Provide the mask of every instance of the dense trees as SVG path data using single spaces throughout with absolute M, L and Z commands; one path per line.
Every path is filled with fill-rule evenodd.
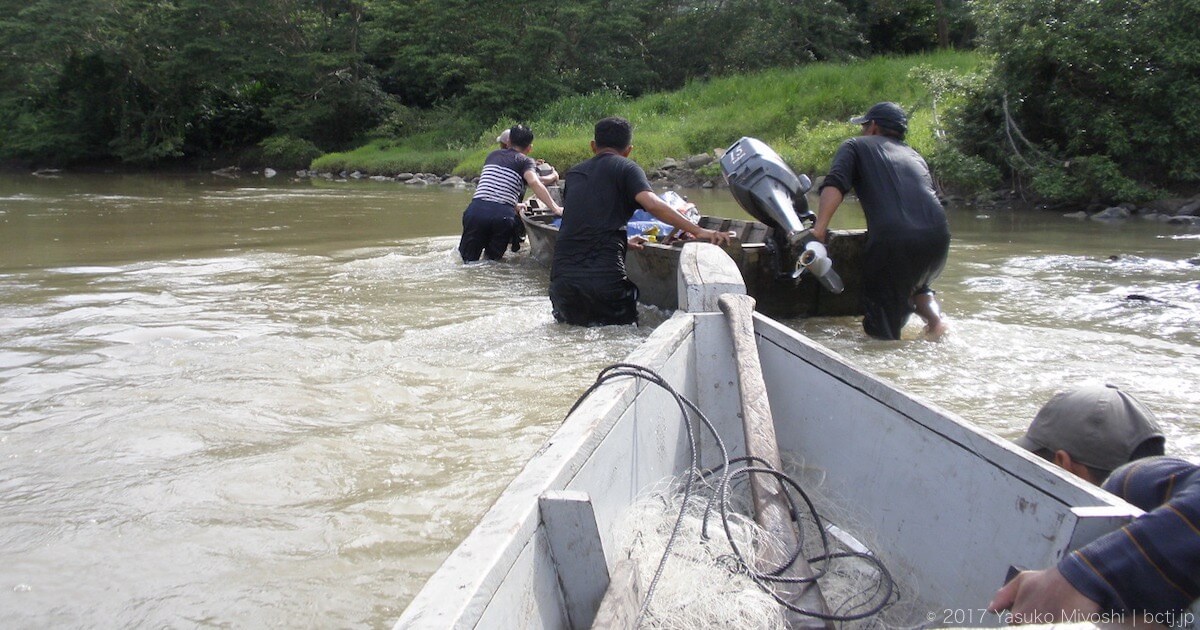
M 988 80 L 976 82 L 967 107 L 943 117 L 949 131 L 946 155 L 980 156 L 1038 193 L 1058 198 L 1147 196 L 1151 188 L 1196 184 L 1200 179 L 1200 119 L 1193 104 L 1200 98 L 1199 0 L 569 0 L 543 4 L 499 0 L 0 0 L 0 156 L 45 164 L 111 160 L 141 164 L 254 150 L 301 165 L 315 153 L 357 146 L 370 136 L 404 139 L 412 150 L 452 150 L 475 141 L 498 120 L 527 119 L 560 97 L 598 93 L 632 96 L 681 87 L 691 80 L 822 61 L 980 45 L 996 58 Z
M 0 105 L 0 145 L 5 156 L 64 162 L 111 158 L 140 164 L 252 145 L 275 131 L 284 130 L 332 147 L 345 143 L 382 118 L 387 97 L 379 90 L 355 45 L 362 9 L 352 2 L 306 2 L 302 0 L 91 0 L 14 2 L 5 0 L 0 5 L 0 43 L 6 59 L 2 77 L 6 86 Z
M 1080 202 L 1152 196 L 1152 187 L 1194 187 L 1200 180 L 1200 114 L 1195 106 L 1200 95 L 1200 0 L 980 0 L 974 10 L 987 47 L 996 53 L 995 70 L 961 115 L 956 135 L 962 147 L 1009 169 L 1021 184 L 1046 197 Z
M 441 111 L 440 120 L 456 119 L 462 142 L 501 116 L 515 117 L 562 95 L 612 90 L 631 95 L 679 86 L 690 79 L 813 61 L 928 48 L 938 44 L 938 23 L 963 44 L 961 0 L 567 0 L 545 4 L 497 0 L 0 0 L 0 81 L 0 157 L 64 163 L 107 159 L 142 164 L 235 151 L 263 143 L 281 152 L 314 146 L 324 150 L 346 148 L 380 126 L 390 134 L 418 131 L 421 112 Z M 881 45 L 874 48 L 870 33 L 877 33 Z

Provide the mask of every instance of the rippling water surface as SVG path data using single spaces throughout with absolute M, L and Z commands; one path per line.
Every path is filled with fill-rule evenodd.
M 545 295 L 547 272 L 521 254 L 504 263 L 462 266 L 455 253 L 460 215 L 470 193 L 370 183 L 322 184 L 181 178 L 67 176 L 59 179 L 0 177 L 0 559 L 0 623 L 3 627 L 261 625 L 385 628 L 547 436 L 600 368 L 625 356 L 665 315 L 644 311 L 644 326 L 583 330 L 554 324 Z M 938 288 L 954 329 L 946 343 L 868 341 L 851 318 L 788 323 L 903 387 L 1008 437 L 1015 436 L 1057 387 L 1088 378 L 1123 384 L 1160 413 L 1175 454 L 1200 456 L 1200 308 L 1200 243 L 1195 234 L 1156 224 L 1100 225 L 1041 215 L 954 211 L 952 259 Z M 740 215 L 727 193 L 693 191 L 706 212 Z M 837 218 L 844 227 L 862 223 L 849 209 Z
M 1200 240 L 1196 232 L 1146 222 L 1112 225 L 1030 213 L 979 214 L 960 210 L 952 214 L 953 239 L 949 265 L 935 286 L 953 330 L 943 343 L 870 341 L 863 338 L 857 322 L 850 319 L 818 319 L 791 322 L 792 326 L 851 358 L 857 364 L 1006 437 L 1019 437 L 1042 404 L 1057 390 L 1086 381 L 1113 383 L 1136 395 L 1162 419 L 1171 454 L 1200 457 L 1200 275 Z M 905 331 L 905 339 L 917 339 L 921 321 L 914 316 Z

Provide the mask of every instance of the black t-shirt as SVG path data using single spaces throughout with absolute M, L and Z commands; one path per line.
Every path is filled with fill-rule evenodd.
M 606 276 L 625 277 L 624 257 L 627 247 L 626 224 L 639 206 L 635 195 L 652 189 L 643 170 L 633 161 L 612 153 L 601 153 L 571 169 L 565 176 L 563 198 L 564 213 L 554 253 L 551 276 L 593 277 Z
M 913 149 L 901 141 L 884 136 L 859 136 L 847 140 L 839 147 L 822 187 L 834 186 L 844 194 L 854 189 L 863 207 L 869 233 L 878 236 L 900 232 L 949 231 L 943 208 L 936 195 L 929 169 L 924 159 Z

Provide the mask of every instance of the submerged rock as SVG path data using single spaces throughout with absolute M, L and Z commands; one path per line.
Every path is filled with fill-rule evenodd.
M 1097 221 L 1120 221 L 1128 219 L 1131 215 L 1129 210 L 1123 207 L 1117 206 L 1109 207 L 1094 214 L 1090 215 L 1090 219 Z

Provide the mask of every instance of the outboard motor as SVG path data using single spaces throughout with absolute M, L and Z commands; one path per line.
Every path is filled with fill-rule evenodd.
M 805 271 L 810 271 L 832 293 L 841 293 L 843 286 L 825 252 L 824 246 L 812 239 L 809 229 L 815 217 L 808 207 L 805 195 L 811 187 L 811 180 L 805 175 L 796 175 L 774 150 L 760 140 L 744 137 L 730 146 L 720 161 L 722 171 L 735 199 L 746 212 L 759 221 L 773 228 L 778 251 L 782 252 L 786 267 L 780 271 L 796 279 Z
M 813 214 L 808 209 L 805 194 L 811 187 L 811 182 L 805 174 L 797 176 L 771 148 L 761 141 L 753 138 L 744 137 L 730 146 L 720 161 L 723 174 L 736 200 L 749 215 L 771 227 L 786 241 L 789 235 L 807 230 L 802 220 L 813 220 Z

